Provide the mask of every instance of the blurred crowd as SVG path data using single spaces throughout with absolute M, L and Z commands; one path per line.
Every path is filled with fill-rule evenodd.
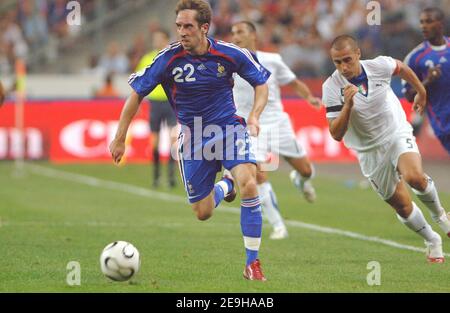
M 210 0 L 214 11 L 214 16 L 212 34 L 225 40 L 229 40 L 230 25 L 239 20 L 249 20 L 257 23 L 259 34 L 259 49 L 267 51 L 275 51 L 280 53 L 288 65 L 301 77 L 317 77 L 329 74 L 333 67 L 328 56 L 329 43 L 338 35 L 346 33 L 352 34 L 360 41 L 364 58 L 370 58 L 382 54 L 389 55 L 395 58 L 403 59 L 409 51 L 422 41 L 419 20 L 420 11 L 427 6 L 439 6 L 446 12 L 450 12 L 450 0 L 383 0 L 377 1 L 381 7 L 381 25 L 376 26 L 367 24 L 368 13 L 372 12 L 366 6 L 369 1 L 355 0 Z
M 423 40 L 420 29 L 419 16 L 422 9 L 428 6 L 438 6 L 450 13 L 450 1 L 428 0 L 386 0 L 378 1 L 381 6 L 381 25 L 368 25 L 367 16 L 371 11 L 366 8 L 368 1 L 358 0 L 209 0 L 214 12 L 210 35 L 216 38 L 231 41 L 230 32 L 232 23 L 243 20 L 249 20 L 257 24 L 260 50 L 279 52 L 289 67 L 300 77 L 322 77 L 328 75 L 334 68 L 328 56 L 328 48 L 330 43 L 337 35 L 345 33 L 353 34 L 360 42 L 364 58 L 371 58 L 381 54 L 389 55 L 398 59 L 404 59 L 407 53 Z M 148 48 L 147 43 L 151 41 L 142 33 L 138 33 L 129 49 L 121 52 L 116 42 L 111 43 L 99 63 L 100 69 L 107 72 L 111 71 L 126 73 L 133 70 L 139 59 Z M 152 20 L 146 33 L 151 34 L 160 25 Z M 176 40 L 175 33 L 172 40 Z
M 3 4 L 7 7 L 0 14 L 0 74 L 11 73 L 14 64 L 14 60 L 19 57 L 27 60 L 31 56 L 41 52 L 44 56 L 50 58 L 55 57 L 60 47 L 60 42 L 67 38 L 77 36 L 81 27 L 71 27 L 67 22 L 67 16 L 69 12 L 67 5 L 69 1 L 65 0 L 18 0 Z M 96 19 L 98 10 L 95 9 L 99 2 L 95 0 L 77 0 L 81 8 L 81 18 L 82 22 L 88 22 Z M 106 11 L 116 9 L 122 1 L 119 0 L 109 0 L 103 3 Z
M 335 36 L 345 33 L 353 34 L 360 41 L 364 58 L 370 58 L 382 54 L 403 60 L 407 53 L 423 40 L 419 23 L 420 10 L 428 6 L 437 6 L 450 13 L 450 0 L 381 0 L 377 1 L 381 6 L 381 25 L 369 25 L 366 20 L 371 11 L 365 7 L 369 1 L 361 0 L 209 0 L 214 12 L 210 35 L 230 42 L 230 30 L 233 23 L 242 20 L 251 20 L 257 25 L 259 37 L 259 46 L 261 50 L 279 52 L 287 63 L 299 77 L 322 77 L 329 74 L 333 67 L 328 56 L 328 46 Z M 25 57 L 37 49 L 51 49 L 53 42 L 69 36 L 74 36 L 66 22 L 66 0 L 19 0 L 15 6 L 0 17 L 0 73 L 11 71 L 12 60 L 18 56 Z M 144 26 L 141 33 L 134 34 L 133 42 L 126 48 L 122 47 L 116 42 L 110 42 L 100 54 L 91 56 L 84 72 L 128 74 L 134 70 L 140 58 L 152 48 L 149 44 L 152 31 L 162 27 L 160 21 L 151 21 L 148 27 Z M 83 19 L 94 21 L 96 0 L 81 0 Z M 108 0 L 108 9 L 112 9 L 119 4 L 120 0 Z M 174 18 L 173 10 L 168 10 L 166 18 Z M 172 32 L 172 39 L 176 41 L 176 34 Z
M 89 56 L 87 67 L 82 70 L 83 73 L 87 73 L 100 75 L 117 74 L 129 74 L 130 72 L 134 72 L 142 57 L 154 48 L 151 46 L 152 38 L 152 34 L 159 30 L 171 32 L 164 27 L 160 21 L 156 20 L 151 20 L 148 24 L 142 27 L 142 31 L 134 34 L 131 43 L 125 48 L 120 45 L 118 41 L 112 41 L 108 43 L 101 55 L 93 54 Z M 177 40 L 174 30 L 171 37 L 173 41 Z

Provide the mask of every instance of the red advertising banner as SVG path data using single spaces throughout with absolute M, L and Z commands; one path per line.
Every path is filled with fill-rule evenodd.
M 113 138 L 124 101 L 120 99 L 113 100 L 29 101 L 25 107 L 24 151 L 27 159 L 48 159 L 54 162 L 111 162 L 108 146 Z M 290 115 L 298 140 L 306 149 L 311 159 L 317 162 L 352 162 L 356 160 L 353 152 L 346 149 L 342 142 L 337 142 L 330 136 L 324 108 L 317 110 L 308 105 L 304 100 L 294 99 L 284 99 L 285 111 Z M 148 124 L 148 104 L 144 101 L 130 128 L 127 143 L 126 162 L 149 162 L 151 158 L 150 130 Z M 14 159 L 20 151 L 20 139 L 18 130 L 14 126 L 14 108 L 12 103 L 7 103 L 0 111 L 0 159 Z M 448 156 L 426 124 L 418 139 L 422 155 L 426 158 L 447 160 Z M 163 134 L 161 139 L 163 156 L 168 156 L 169 144 L 168 134 Z M 411 112 L 410 104 L 403 102 L 404 109 L 409 117 Z
M 29 101 L 25 107 L 25 127 L 24 131 L 25 143 L 25 155 L 27 159 L 48 159 L 55 162 L 111 162 L 108 146 L 114 135 L 124 100 L 119 100 L 48 101 Z M 126 159 L 131 162 L 149 162 L 150 152 L 148 154 L 150 133 L 148 123 L 148 104 L 143 102 L 140 110 L 130 127 L 128 140 L 132 143 L 128 149 Z M 18 130 L 14 128 L 14 106 L 8 102 L 0 111 L 0 159 L 12 159 L 18 155 Z

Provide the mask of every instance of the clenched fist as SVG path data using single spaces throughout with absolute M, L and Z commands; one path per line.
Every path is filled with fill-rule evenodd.
M 348 106 L 353 107 L 354 102 L 353 101 L 353 97 L 357 94 L 358 90 L 358 89 L 355 85 L 349 84 L 351 85 L 347 85 L 344 89 L 344 105 Z
M 427 95 L 422 93 L 417 93 L 414 99 L 413 109 L 418 113 L 418 114 L 423 115 L 427 102 Z

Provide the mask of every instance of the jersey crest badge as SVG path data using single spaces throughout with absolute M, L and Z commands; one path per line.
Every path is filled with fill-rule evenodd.
M 217 69 L 218 73 L 217 72 L 217 77 L 223 77 L 227 75 L 226 69 L 225 68 L 221 63 L 217 63 L 218 67 Z
M 364 96 L 366 96 L 367 98 L 368 91 L 367 87 L 364 83 L 358 86 L 358 92 Z

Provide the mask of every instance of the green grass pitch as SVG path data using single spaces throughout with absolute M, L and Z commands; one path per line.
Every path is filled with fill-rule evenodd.
M 383 244 L 300 227 L 294 222 L 288 224 L 290 238 L 280 241 L 273 241 L 268 238 L 271 229 L 265 221 L 260 257 L 268 281 L 264 283 L 247 281 L 242 278 L 245 256 L 237 211 L 223 207 L 215 211 L 213 217 L 205 222 L 197 221 L 185 199 L 185 195 L 180 185 L 173 191 L 163 187 L 156 194 L 150 191 L 150 167 L 143 165 L 128 165 L 120 168 L 112 165 L 69 165 L 59 166 L 42 163 L 27 164 L 22 177 L 15 176 L 13 163 L 3 161 L 0 165 L 0 244 L 1 248 L 0 269 L 0 292 L 434 292 L 450 292 L 450 261 L 443 264 L 427 264 L 424 253 L 391 247 Z M 398 222 L 393 211 L 371 189 L 349 188 L 342 181 L 319 172 L 314 182 L 318 195 L 316 204 L 308 204 L 290 183 L 287 171 L 279 171 L 270 175 L 283 214 L 286 219 L 388 239 L 401 244 L 423 248 L 423 241 Z M 142 261 L 141 271 L 129 282 L 119 283 L 110 281 L 101 274 L 98 257 L 105 245 L 116 240 L 130 241 L 140 250 Z M 71 261 L 78 261 L 81 267 L 81 286 L 70 286 L 66 283 L 67 265 Z M 369 286 L 365 278 L 370 271 L 366 265 L 371 261 L 378 261 L 381 267 L 381 286 Z M 450 239 L 445 237 L 435 224 L 430 225 L 443 236 L 444 252 L 450 252 Z M 441 199 L 448 209 L 450 205 L 450 194 L 441 192 Z M 427 219 L 431 221 L 427 210 L 420 204 Z M 70 176 L 66 172 L 79 174 L 84 176 Z M 41 167 L 50 168 L 51 172 L 42 171 Z M 239 207 L 239 202 L 235 201 L 231 207 Z M 102 180 L 89 179 L 85 176 L 93 177 Z

